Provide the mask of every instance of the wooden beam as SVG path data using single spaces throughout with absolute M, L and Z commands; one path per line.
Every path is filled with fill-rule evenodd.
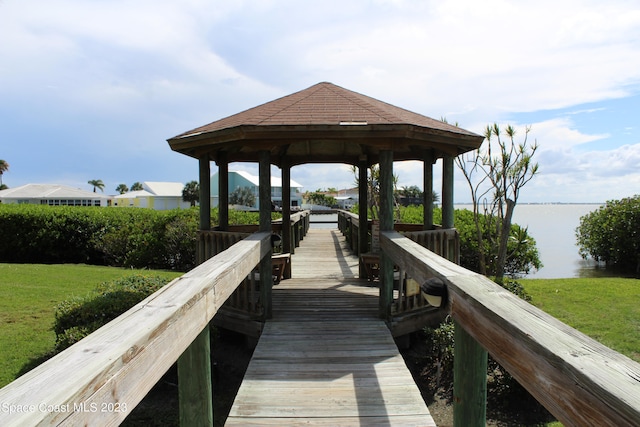
M 442 160 L 443 164 L 442 179 L 442 228 L 454 228 L 454 158 L 451 156 L 445 156 Z
M 119 425 L 187 348 L 203 331 L 213 317 L 238 285 L 269 252 L 270 233 L 257 233 L 235 244 L 233 251 L 225 251 L 176 279 L 97 331 L 32 370 L 0 390 L 0 401 L 24 409 L 19 412 L 0 411 L 0 426 L 58 425 L 65 426 L 90 425 Z
M 379 165 L 380 171 L 380 232 L 393 230 L 394 219 L 393 218 L 394 206 L 393 183 L 393 152 L 385 150 L 380 152 L 380 161 Z M 379 301 L 381 318 L 386 320 L 390 317 L 393 298 L 393 271 L 394 265 L 391 259 L 383 252 L 381 255 L 380 276 L 380 296 Z
M 487 352 L 464 328 L 454 321 L 454 379 L 453 402 L 454 427 L 486 427 L 487 388 L 487 370 L 488 356 Z
M 432 150 L 427 150 L 423 157 L 423 230 L 429 230 L 433 229 L 433 207 L 434 203 L 433 196 L 433 164 L 435 160 Z
M 211 371 L 210 336 L 208 324 L 178 360 L 179 417 L 181 426 L 213 426 L 213 403 Z
M 227 153 L 220 151 L 217 164 L 219 169 L 218 174 L 218 223 L 220 231 L 227 231 L 229 228 L 229 175 Z
M 264 150 L 260 152 L 259 165 L 259 230 L 263 232 L 271 232 L 272 228 L 271 221 L 271 173 L 270 152 Z M 266 320 L 272 318 L 272 308 L 271 306 L 273 281 L 272 276 L 272 266 L 271 255 L 262 259 L 259 266 L 261 287 L 260 286 L 261 299 L 264 309 L 264 314 Z
M 200 217 L 199 230 L 211 230 L 211 209 L 210 172 L 210 163 L 208 158 L 201 158 L 199 161 L 199 178 L 200 182 L 199 186 L 200 212 Z
M 449 297 L 449 309 L 454 320 L 564 425 L 633 426 L 640 425 L 640 364 L 620 354 L 563 323 L 496 284 L 487 278 L 448 261 L 396 232 L 381 232 L 381 247 L 400 268 L 420 283 L 431 277 L 438 277 L 446 284 Z
M 358 236 L 358 246 L 359 256 L 369 251 L 368 230 L 368 169 L 366 157 L 362 157 L 359 162 L 358 169 L 358 188 L 359 200 L 358 211 L 359 215 Z M 361 278 L 366 277 L 366 270 L 364 265 L 361 261 L 359 264 L 359 275 Z
M 281 169 L 282 175 L 282 225 L 283 223 L 282 232 L 282 249 L 284 253 L 291 253 L 292 246 L 291 229 L 290 222 L 291 224 L 291 169 L 285 158 Z

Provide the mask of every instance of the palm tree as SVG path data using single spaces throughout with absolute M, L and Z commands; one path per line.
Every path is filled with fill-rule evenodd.
M 0 159 L 0 186 L 2 186 L 2 177 L 3 173 L 9 170 L 9 166 L 11 166 L 4 160 Z
M 93 191 L 95 194 L 97 188 L 103 191 L 105 185 L 102 180 L 98 179 L 99 180 L 89 180 L 88 183 L 89 184 L 93 186 Z
M 190 181 L 184 186 L 182 193 L 182 199 L 186 202 L 190 202 L 191 206 L 195 206 L 199 199 L 199 183 L 196 181 Z
M 140 182 L 137 182 L 133 183 L 130 189 L 132 191 L 140 191 L 144 189 L 142 184 Z
M 119 194 L 123 194 L 129 191 L 129 188 L 125 185 L 127 184 L 119 184 L 116 189 L 117 192 L 119 192 Z

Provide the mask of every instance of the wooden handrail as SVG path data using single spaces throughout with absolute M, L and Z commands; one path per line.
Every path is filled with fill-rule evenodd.
M 396 232 L 381 232 L 381 249 L 398 265 L 421 283 L 429 278 L 437 277 L 446 284 L 449 297 L 449 309 L 453 318 L 544 406 L 559 420 L 566 425 L 633 426 L 640 425 L 640 364 L 614 351 L 545 313 L 484 277 L 448 261 Z
M 82 340 L 0 390 L 0 426 L 47 425 L 119 425 L 206 326 L 236 287 L 270 251 L 270 233 L 264 232 L 255 234 L 235 244 L 233 251 L 224 251 L 159 290 L 117 318 Z

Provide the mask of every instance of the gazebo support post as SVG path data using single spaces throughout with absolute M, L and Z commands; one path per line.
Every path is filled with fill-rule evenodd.
M 442 160 L 443 165 L 442 178 L 442 227 L 445 229 L 449 229 L 454 227 L 454 208 L 453 195 L 454 173 L 454 158 L 449 155 L 445 155 Z
M 359 256 L 369 251 L 368 232 L 368 186 L 367 173 L 368 169 L 366 156 L 362 156 L 358 165 L 358 189 L 359 195 L 358 212 L 359 216 L 358 237 L 358 256 Z M 367 276 L 366 270 L 363 262 L 359 262 L 359 277 L 363 278 Z
M 434 222 L 433 219 L 433 206 L 434 202 L 433 197 L 433 166 L 434 160 L 433 151 L 429 150 L 424 154 L 423 161 L 423 230 L 432 230 Z
M 393 215 L 393 153 L 391 150 L 381 150 L 379 154 L 380 182 L 380 219 L 379 226 L 380 232 L 385 231 L 392 231 L 394 226 Z M 393 299 L 393 261 L 382 251 L 380 261 L 380 282 L 379 313 L 381 318 L 387 320 L 390 316 Z
M 292 244 L 291 227 L 291 168 L 285 158 L 282 164 L 282 236 L 282 253 L 294 253 L 294 245 Z M 283 277 L 287 279 L 292 277 L 291 268 L 291 261 L 286 264 Z
M 178 370 L 179 413 L 180 425 L 185 426 L 197 425 L 202 426 L 213 426 L 212 381 L 211 373 L 210 338 L 209 326 L 207 325 L 179 358 L 177 362 Z M 200 200 L 200 222 L 199 226 L 201 230 L 211 230 L 210 183 L 210 165 L 208 157 L 199 158 Z M 205 262 L 208 255 L 204 253 L 204 246 L 198 241 L 198 264 Z
M 224 231 L 229 231 L 229 179 L 228 162 L 226 152 L 221 152 L 217 162 L 219 168 L 218 177 L 218 222 L 219 230 Z
M 259 230 L 262 232 L 272 232 L 271 217 L 271 192 L 270 151 L 262 150 L 259 154 Z M 272 260 L 270 254 L 261 259 L 259 270 L 261 287 L 260 289 L 261 295 L 261 300 L 264 310 L 264 320 L 272 318 L 271 296 L 272 292 Z

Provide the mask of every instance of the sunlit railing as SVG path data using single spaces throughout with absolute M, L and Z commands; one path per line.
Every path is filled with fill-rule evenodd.
M 392 262 L 420 283 L 432 278 L 440 279 L 447 288 L 449 302 L 447 308 L 454 320 L 457 328 L 461 328 L 499 363 L 565 426 L 640 426 L 640 365 L 579 332 L 533 306 L 481 275 L 472 272 L 443 258 L 396 232 L 381 232 L 381 248 Z M 462 407 L 461 414 L 469 407 L 483 405 L 482 384 L 470 384 L 463 390 L 454 390 L 454 400 Z M 470 366 L 479 366 L 472 350 L 467 351 L 456 337 L 456 369 L 466 369 Z M 477 378 L 486 382 L 486 365 Z M 469 374 L 455 371 L 454 375 L 459 377 Z M 484 424 L 484 420 L 477 420 L 476 425 Z
M 219 309 L 240 284 L 271 251 L 269 232 L 252 235 L 235 244 L 233 251 L 224 251 L 168 284 L 117 318 L 77 343 L 0 390 L 0 426 L 69 425 L 119 425 L 207 326 Z

